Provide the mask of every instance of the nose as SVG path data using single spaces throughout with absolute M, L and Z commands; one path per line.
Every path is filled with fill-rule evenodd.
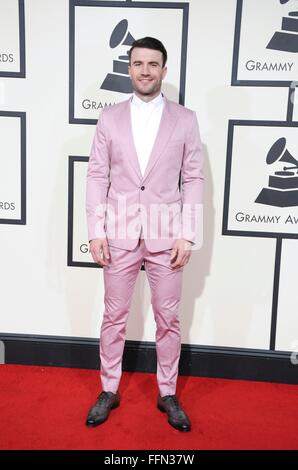
M 149 68 L 147 64 L 143 64 L 142 67 L 141 74 L 146 76 L 149 75 Z

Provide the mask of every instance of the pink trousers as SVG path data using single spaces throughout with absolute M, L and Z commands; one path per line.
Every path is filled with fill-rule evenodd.
M 105 307 L 100 336 L 101 381 L 103 390 L 117 393 L 122 371 L 122 358 L 125 340 L 126 327 L 131 301 L 136 280 L 143 261 L 151 292 L 151 301 L 156 324 L 157 379 L 160 394 L 163 396 L 175 394 L 181 345 L 180 325 L 178 315 L 182 286 L 183 267 L 172 269 L 170 265 L 171 249 L 151 254 L 147 249 L 144 240 L 140 239 L 138 245 L 133 251 L 129 251 L 110 246 L 110 255 L 109 266 L 104 267 L 104 280 L 105 292 L 104 299 Z

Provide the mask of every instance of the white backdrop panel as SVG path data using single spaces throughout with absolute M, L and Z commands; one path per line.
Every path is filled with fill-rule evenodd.
M 0 71 L 11 72 L 18 72 L 20 67 L 19 32 L 19 9 L 18 0 L 0 0 Z
M 103 282 L 101 269 L 67 266 L 68 190 L 68 155 L 89 156 L 95 125 L 69 124 L 69 0 L 25 0 L 27 78 L 22 80 L 0 79 L 1 110 L 27 111 L 27 226 L 0 225 L 0 250 L 2 281 L 0 322 L 2 332 L 64 336 L 98 337 L 100 320 L 103 312 Z M 233 119 L 282 121 L 286 119 L 288 90 L 284 88 L 231 87 L 236 1 L 207 2 L 202 0 L 190 0 L 185 104 L 197 112 L 204 149 L 206 183 L 204 221 L 204 248 L 193 255 L 185 271 L 181 313 L 183 341 L 187 343 L 267 349 L 269 345 L 275 251 L 275 240 L 246 237 L 222 236 L 222 225 L 228 122 Z M 83 97 L 94 98 L 94 91 L 107 72 L 111 71 L 114 55 L 108 44 L 113 27 L 123 16 L 107 9 L 108 21 L 97 16 L 77 22 L 76 97 L 76 113 L 90 118 L 90 110 L 85 115 L 79 105 Z M 158 35 L 165 43 L 169 53 L 168 72 L 164 91 L 169 98 L 176 100 L 180 73 L 181 13 L 161 11 L 157 14 L 129 16 L 129 31 L 136 37 L 147 34 Z M 257 134 L 250 136 L 245 128 L 243 138 L 259 139 L 251 144 L 261 157 L 253 162 L 242 152 L 240 140 L 236 141 L 240 158 L 236 171 L 251 177 L 251 186 L 238 187 L 239 197 L 244 197 L 244 190 L 254 194 L 267 183 L 268 172 L 264 157 L 273 139 L 278 137 L 273 129 L 259 129 Z M 150 293 L 145 274 L 141 272 L 135 288 L 127 335 L 132 340 L 154 340 L 154 324 L 150 304 Z M 75 171 L 75 195 L 74 240 L 75 256 L 79 261 L 88 257 L 77 249 L 86 237 L 86 222 L 83 205 L 85 165 L 79 162 Z M 279 348 L 289 347 L 297 327 L 294 313 L 287 317 L 283 296 L 293 295 L 282 273 L 277 335 Z M 281 15 L 269 12 L 268 0 L 258 3 L 258 18 L 269 18 L 268 34 L 279 28 Z M 282 262 L 284 272 L 295 274 L 296 258 L 286 255 Z M 287 133 L 289 150 L 297 156 L 297 143 L 291 129 Z M 2 151 L 8 156 L 16 144 L 7 139 Z M 92 118 L 97 119 L 100 109 L 92 112 Z M 295 252 L 296 241 L 291 246 Z M 294 114 L 297 119 L 297 105 Z
M 0 116 L 0 219 L 21 219 L 21 143 L 20 141 L 21 131 L 20 127 L 21 123 L 20 118 L 16 117 L 10 117 Z

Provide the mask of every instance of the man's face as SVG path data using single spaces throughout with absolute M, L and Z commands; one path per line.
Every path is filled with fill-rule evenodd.
M 162 81 L 166 75 L 167 69 L 166 67 L 162 68 L 162 61 L 163 57 L 161 51 L 137 47 L 132 50 L 131 58 L 131 62 L 128 68 L 129 74 L 132 81 L 132 86 L 136 94 L 141 98 L 153 98 L 159 94 L 161 89 Z

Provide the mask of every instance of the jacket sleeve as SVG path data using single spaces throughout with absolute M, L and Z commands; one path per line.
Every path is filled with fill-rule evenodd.
M 105 229 L 105 219 L 107 196 L 109 185 L 110 164 L 109 159 L 109 154 L 104 124 L 104 112 L 103 110 L 98 120 L 89 158 L 87 174 L 86 201 L 86 209 L 88 232 L 88 237 L 89 241 L 98 238 L 105 238 L 106 234 Z
M 203 158 L 202 145 L 196 113 L 194 111 L 187 136 L 184 149 L 183 161 L 181 171 L 182 214 L 181 238 L 191 241 L 193 244 L 200 245 L 202 241 L 203 207 L 203 188 L 204 184 L 203 167 Z

